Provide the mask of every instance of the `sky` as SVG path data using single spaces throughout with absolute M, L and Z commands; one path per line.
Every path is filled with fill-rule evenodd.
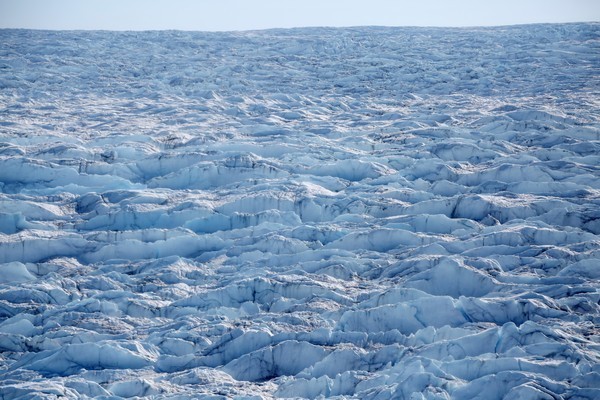
M 402 26 L 481 26 L 557 22 L 577 22 L 600 21 L 600 0 L 378 0 L 143 0 L 0 0 L 0 28 L 60 29 L 145 30 L 175 29 L 180 30 L 222 31 L 315 26 L 362 26 L 369 25 Z

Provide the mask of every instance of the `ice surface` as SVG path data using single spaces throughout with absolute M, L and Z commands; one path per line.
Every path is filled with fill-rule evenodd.
M 228 33 L 156 32 L 64 32 L 0 30 L 0 356 L 0 398 L 81 398 L 266 399 L 274 397 L 384 399 L 600 399 L 600 114 L 600 29 L 598 23 L 462 29 L 396 28 L 299 29 Z

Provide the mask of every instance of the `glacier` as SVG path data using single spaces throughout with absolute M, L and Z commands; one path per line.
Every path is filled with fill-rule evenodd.
M 135 32 L 0 30 L 0 393 L 2 399 L 100 398 L 211 399 L 327 398 L 396 399 L 599 399 L 600 389 L 600 24 L 583 23 L 477 28 L 306 28 L 216 33 L 171 31 Z

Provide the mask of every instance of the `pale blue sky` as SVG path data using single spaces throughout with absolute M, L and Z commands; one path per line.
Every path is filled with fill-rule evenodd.
M 306 0 L 302 1 L 288 0 L 0 0 L 0 28 L 69 29 L 144 30 L 158 29 L 201 30 L 245 30 L 281 27 L 382 25 L 391 26 L 478 26 L 552 22 L 600 21 L 600 0 L 409 0 Z

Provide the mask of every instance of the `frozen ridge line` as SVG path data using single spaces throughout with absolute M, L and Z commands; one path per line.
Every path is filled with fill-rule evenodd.
M 599 335 L 600 223 L 600 24 L 564 24 L 472 29 L 387 28 L 301 29 L 230 33 L 155 32 L 66 32 L 0 30 L 0 315 L 0 397 L 5 399 L 60 398 L 251 399 L 292 398 L 422 399 L 600 399 Z

